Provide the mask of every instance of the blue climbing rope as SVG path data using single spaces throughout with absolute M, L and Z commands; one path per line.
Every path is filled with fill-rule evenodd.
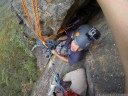
M 51 40 L 47 40 L 46 43 L 48 47 L 47 49 L 45 45 L 44 46 L 41 40 L 37 40 L 36 44 L 37 46 L 41 46 L 43 48 L 41 49 L 46 49 L 45 52 L 46 50 L 45 55 L 48 59 L 48 57 L 51 57 L 52 53 L 51 54 L 51 50 L 55 48 L 56 44 L 55 42 Z
M 62 96 L 68 96 L 64 94 L 65 91 L 66 93 L 66 91 L 62 85 L 61 82 L 59 75 L 59 74 L 56 73 L 54 69 L 54 63 L 52 63 L 52 71 L 55 76 L 55 80 L 57 84 L 57 86 L 62 92 Z
M 56 45 L 54 41 L 50 40 L 47 40 L 46 43 L 48 46 L 48 48 L 56 47 L 54 46 Z M 37 39 L 36 45 L 38 46 L 42 46 L 42 48 L 46 48 L 46 46 L 44 45 L 40 39 L 38 41 Z

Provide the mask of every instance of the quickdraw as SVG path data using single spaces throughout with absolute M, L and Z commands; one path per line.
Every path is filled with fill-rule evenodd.
M 61 82 L 61 78 L 60 80 L 59 74 L 55 73 L 54 67 L 54 63 L 52 63 L 52 71 L 55 76 L 55 80 L 57 84 L 57 87 L 61 90 L 62 94 L 62 96 L 66 96 L 68 95 L 64 94 L 65 91 L 66 93 L 66 91 L 62 85 Z
M 60 90 L 58 93 L 62 93 L 62 96 L 80 96 L 78 94 L 74 92 L 68 91 L 62 86 L 60 76 L 59 78 L 59 74 L 56 73 L 54 69 L 54 63 L 52 63 L 52 71 L 55 76 L 55 80 L 57 84 L 57 86 Z M 56 96 L 57 96 L 57 93 L 56 92 L 53 92 L 53 95 Z
M 47 46 L 48 47 L 44 46 L 44 43 L 43 45 L 41 40 L 37 40 L 36 45 L 37 46 L 41 46 L 43 50 L 44 48 L 45 50 L 45 57 L 47 57 L 47 58 L 51 57 L 52 53 L 51 54 L 51 50 L 55 48 L 56 44 L 54 41 L 50 40 L 47 40 L 46 42 Z

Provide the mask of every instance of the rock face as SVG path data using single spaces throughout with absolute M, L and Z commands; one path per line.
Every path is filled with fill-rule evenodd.
M 63 77 L 65 74 L 71 71 L 73 71 L 77 69 L 85 67 L 84 66 L 84 64 L 85 60 L 83 60 L 77 64 L 72 66 L 68 65 L 67 63 L 63 62 L 59 59 L 58 58 L 53 56 L 52 59 L 47 65 L 44 72 L 42 74 L 37 82 L 33 91 L 31 95 L 32 96 L 46 96 L 48 95 L 48 91 L 50 87 L 50 79 L 51 79 L 53 75 L 52 73 L 51 66 L 52 62 L 54 62 L 55 66 L 55 72 L 58 73 L 59 73 L 59 75 Z M 86 92 L 86 90 L 85 88 L 85 92 L 82 93 L 81 96 L 85 96 Z M 63 95 L 59 95 L 57 96 L 61 96 Z
M 123 93 L 124 91 L 124 75 L 122 65 L 120 61 L 118 52 L 114 41 L 113 40 L 111 32 L 108 26 L 102 13 L 101 11 L 98 15 L 97 15 L 89 22 L 90 24 L 95 26 L 101 33 L 102 34 L 100 39 L 94 44 L 92 46 L 88 52 L 87 53 L 85 59 L 78 63 L 78 64 L 71 66 L 66 63 L 65 63 L 61 61 L 57 59 L 59 58 L 54 58 L 54 59 L 56 66 L 56 71 L 60 73 L 62 76 L 68 72 L 75 70 L 79 68 L 83 68 L 86 70 L 87 84 L 88 85 L 87 92 L 82 94 L 81 96 L 85 96 L 85 94 L 88 96 L 102 96 L 107 94 L 110 95 L 118 95 Z M 49 79 L 52 75 L 51 69 L 47 66 L 45 71 L 42 75 L 38 81 L 34 90 L 32 94 L 32 96 L 47 96 L 47 94 L 49 86 Z
M 120 61 L 118 52 L 110 30 L 106 22 L 102 13 L 102 12 L 96 15 L 96 13 L 100 11 L 100 9 L 96 2 L 93 0 L 39 0 L 39 10 L 41 21 L 41 27 L 43 31 L 43 35 L 49 35 L 55 33 L 60 29 L 70 26 L 73 20 L 77 19 L 78 16 L 80 18 L 80 22 L 71 29 L 75 29 L 79 26 L 86 23 L 90 23 L 90 24 L 95 26 L 101 33 L 102 34 L 100 40 L 97 42 L 91 47 L 84 60 L 75 65 L 71 66 L 61 61 L 56 58 L 54 58 L 56 66 L 56 72 L 59 72 L 62 76 L 66 73 L 74 70 L 80 68 L 84 68 L 86 71 L 87 83 L 88 87 L 87 88 L 87 92 L 82 94 L 82 96 L 85 96 L 85 94 L 90 96 L 99 95 L 97 96 L 102 96 L 102 94 L 119 94 L 123 93 L 124 89 L 124 75 L 122 65 Z M 37 58 L 37 62 L 39 67 L 44 69 L 42 66 L 46 66 L 44 71 L 39 79 L 35 85 L 35 87 L 32 93 L 32 96 L 47 96 L 48 89 L 49 87 L 50 79 L 52 75 L 51 68 L 49 68 L 50 62 L 49 64 L 49 60 L 44 59 L 43 53 L 41 47 L 40 49 L 39 47 L 35 49 L 35 55 Z M 24 24 L 28 31 L 25 32 L 28 36 L 32 38 L 36 38 L 31 31 L 31 29 L 29 24 L 26 18 L 26 16 L 23 10 L 22 5 L 20 0 L 12 0 L 11 3 L 12 10 L 15 14 L 17 18 L 19 24 Z M 31 4 L 31 0 L 26 0 L 29 11 L 30 14 L 33 21 L 33 26 L 35 26 L 35 22 L 34 21 L 32 8 Z
M 68 27 L 73 21 L 74 20 L 78 19 L 79 16 L 80 21 L 71 29 L 75 29 L 82 24 L 84 24 L 90 20 L 100 9 L 96 2 L 95 2 L 92 0 L 39 0 L 39 7 L 38 7 L 40 18 L 40 22 L 41 26 L 43 33 L 42 31 L 43 36 L 48 36 L 54 33 L 57 33 L 58 30 Z M 29 38 L 34 38 L 38 39 L 33 33 L 32 31 L 29 23 L 23 9 L 21 0 L 11 0 L 11 8 L 13 13 L 15 14 L 17 21 L 19 24 L 23 24 L 25 29 L 24 35 Z M 32 9 L 31 0 L 25 0 L 27 4 L 28 10 L 31 17 L 31 19 L 33 23 L 34 28 L 36 29 L 36 28 L 33 11 Z M 44 56 L 39 54 L 35 56 L 40 58 L 37 58 L 37 64 L 40 69 L 42 69 L 43 63 L 39 60 L 43 59 L 45 64 L 47 63 L 47 60 L 44 60 Z M 44 53 L 41 51 L 37 53 Z
M 96 2 L 89 0 L 39 0 L 39 5 L 38 7 L 40 18 L 41 27 L 43 32 L 42 31 L 43 36 L 47 36 L 53 34 L 53 33 L 57 33 L 58 30 L 61 29 L 68 27 L 72 21 L 73 20 L 77 18 L 78 16 L 83 19 L 81 19 L 79 24 L 77 24 L 77 26 L 82 25 L 80 24 L 85 23 L 96 13 L 97 13 L 98 6 L 97 6 Z M 23 24 L 22 23 L 29 29 L 26 33 L 28 36 L 33 38 L 34 36 L 32 32 L 31 33 L 31 28 L 29 23 L 24 12 L 22 5 L 21 0 L 11 0 L 11 6 L 12 10 L 16 16 L 19 24 Z M 33 24 L 33 25 L 35 28 L 36 29 L 34 18 L 33 10 L 32 9 L 31 0 L 26 0 L 27 5 L 29 13 L 31 17 Z M 94 12 L 91 12 L 92 11 Z
M 107 94 L 111 95 L 115 94 L 116 95 L 122 94 L 124 91 L 124 73 L 122 65 L 120 59 L 118 51 L 115 43 L 113 39 L 111 31 L 105 20 L 104 16 L 102 12 L 101 12 L 90 21 L 90 24 L 96 26 L 94 27 L 98 28 L 101 33 L 101 37 L 98 42 L 91 47 L 90 50 L 87 55 L 86 60 L 86 68 L 89 73 L 90 73 L 91 80 L 93 84 L 95 95 L 102 96 L 104 95 L 102 94 Z
M 59 29 L 63 20 L 67 13 L 67 11 L 70 7 L 73 4 L 74 0 L 39 0 L 39 7 L 38 5 L 39 13 L 40 17 L 41 27 L 43 31 L 43 35 L 49 35 L 54 33 L 58 33 L 57 32 Z M 31 28 L 28 21 L 27 20 L 26 16 L 22 7 L 22 5 L 21 0 L 12 0 L 11 2 L 13 11 L 16 15 L 18 19 L 22 20 L 23 22 L 27 27 L 27 28 L 31 29 Z M 33 26 L 35 26 L 34 18 L 33 13 L 32 7 L 31 4 L 31 0 L 26 0 L 28 9 L 29 11 L 29 13 L 33 22 Z M 31 36 L 32 32 L 30 31 L 31 32 L 27 35 Z

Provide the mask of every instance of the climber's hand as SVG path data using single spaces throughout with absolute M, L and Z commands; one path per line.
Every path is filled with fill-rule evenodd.
M 57 55 L 58 55 L 58 52 L 55 50 L 51 50 L 52 54 Z

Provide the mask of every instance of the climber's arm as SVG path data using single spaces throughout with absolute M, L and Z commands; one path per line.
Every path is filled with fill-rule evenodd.
M 54 51 L 52 53 L 60 59 L 65 62 L 68 63 L 68 58 L 62 56 L 58 54 L 59 53 L 55 50 L 51 50 Z
M 66 40 L 67 38 L 67 36 L 65 35 L 63 36 L 62 36 L 57 40 Z
M 113 0 L 97 0 L 101 8 L 102 9 L 108 23 L 112 31 L 113 35 L 115 39 L 115 41 L 117 45 L 120 55 L 122 62 L 124 66 L 125 76 L 125 92 L 128 93 L 128 9 L 127 11 L 128 7 L 128 0 L 115 0 L 117 1 Z

